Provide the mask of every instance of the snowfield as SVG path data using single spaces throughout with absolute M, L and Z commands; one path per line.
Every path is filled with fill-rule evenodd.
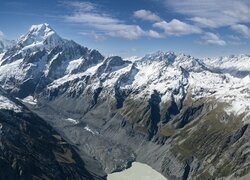
M 12 110 L 16 112 L 20 112 L 22 111 L 21 107 L 18 106 L 13 102 L 7 98 L 1 95 L 0 96 L 0 109 L 8 110 Z

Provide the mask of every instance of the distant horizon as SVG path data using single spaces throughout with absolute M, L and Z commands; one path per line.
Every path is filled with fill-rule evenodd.
M 118 1 L 110 0 L 104 2 L 99 0 L 85 1 L 81 1 L 57 0 L 53 1 L 45 0 L 25 0 L 21 2 L 17 0 L 2 0 L 0 10 L 0 37 L 12 40 L 16 39 L 27 32 L 31 25 L 36 24 L 48 23 L 62 38 L 73 40 L 78 43 L 89 48 L 99 50 L 104 56 L 114 55 L 118 55 L 124 58 L 128 58 L 134 56 L 140 57 L 160 50 L 167 52 L 183 53 L 198 58 L 214 58 L 234 55 L 249 54 L 250 44 L 250 3 L 246 0 L 226 0 L 222 2 L 218 2 L 215 0 L 204 1 L 188 0 L 184 2 L 180 0 L 173 1 L 167 0 L 162 1 L 156 0 L 139 0 L 135 2 Z

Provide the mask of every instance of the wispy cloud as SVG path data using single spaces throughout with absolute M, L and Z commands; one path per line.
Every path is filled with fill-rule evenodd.
M 194 17 L 189 19 L 192 21 L 200 27 L 204 27 L 202 28 L 206 27 L 215 28 L 217 25 L 214 21 L 207 18 L 198 17 Z
M 238 46 L 246 44 L 246 42 L 245 42 L 239 37 L 235 35 L 230 35 L 228 36 L 227 37 L 227 44 L 234 45 L 234 46 Z
M 153 26 L 156 27 L 163 29 L 166 35 L 180 36 L 184 35 L 193 34 L 201 33 L 202 31 L 201 29 L 197 27 L 186 23 L 176 19 L 173 19 L 173 20 L 169 22 L 163 21 L 155 23 Z
M 147 32 L 150 37 L 159 38 L 164 38 L 165 36 L 161 34 L 156 31 L 152 30 L 150 30 Z
M 0 29 L 0 38 L 4 38 L 5 35 L 4 34 Z
M 153 30 L 145 31 L 140 28 L 140 26 L 132 26 L 129 28 L 129 32 L 127 29 L 123 29 L 115 31 L 114 31 L 107 33 L 111 36 L 116 37 L 123 37 L 129 39 L 137 39 L 143 36 L 147 37 L 156 38 L 162 38 L 163 36 L 157 32 Z
M 151 30 L 146 31 L 142 29 L 139 25 L 129 24 L 119 19 L 114 17 L 111 15 L 107 13 L 102 11 L 98 6 L 92 3 L 88 2 L 67 2 L 67 5 L 73 8 L 74 10 L 71 15 L 65 16 L 65 20 L 68 22 L 83 24 L 92 27 L 96 28 L 96 29 L 105 31 L 105 34 L 109 36 L 126 38 L 127 39 L 137 39 L 141 37 L 161 38 L 160 34 L 155 31 Z
M 234 24 L 236 25 L 232 25 L 231 28 L 232 30 L 240 34 L 244 37 L 246 38 L 250 38 L 250 28 L 248 26 L 241 24 Z
M 114 37 L 123 37 L 129 39 L 137 39 L 143 36 L 144 36 L 145 31 L 143 30 L 138 26 L 130 25 L 132 26 L 128 25 L 116 26 L 116 25 L 112 28 L 115 30 L 107 33 L 107 34 Z
M 69 2 L 61 2 L 65 5 L 67 5 L 73 8 L 74 8 L 75 11 L 84 12 L 89 12 L 93 11 L 97 9 L 97 5 L 90 2 L 84 2 L 73 1 Z
M 177 19 L 174 19 L 169 22 L 166 21 L 161 18 L 161 17 L 150 11 L 149 10 L 141 9 L 142 10 L 135 11 L 133 15 L 135 17 L 144 20 L 154 22 L 153 27 L 155 28 L 159 28 L 163 30 L 164 30 L 164 34 L 168 36 L 181 36 L 190 34 L 194 34 L 201 33 L 202 31 L 199 27 L 183 22 Z M 154 32 L 152 32 L 153 35 L 154 33 L 156 37 L 160 37 L 158 32 L 158 34 L 157 34 Z M 161 35 L 161 37 L 165 37 L 163 36 Z
M 97 41 L 104 41 L 106 38 L 103 34 L 92 31 L 90 32 L 80 32 L 79 34 L 86 36 L 88 36 L 96 40 Z
M 94 13 L 77 13 L 71 16 L 67 16 L 65 17 L 67 21 L 77 23 L 86 23 L 91 24 L 91 22 L 94 26 L 101 25 L 107 25 L 105 24 L 112 25 L 119 25 L 121 22 L 118 20 L 108 16 L 104 14 L 103 15 Z
M 150 21 L 154 22 L 161 21 L 161 18 L 159 16 L 152 12 L 151 11 L 142 9 L 143 10 L 139 10 L 135 11 L 133 15 L 135 15 L 133 16 L 139 19 Z
M 241 23 L 245 23 L 250 22 L 250 2 L 246 0 L 225 0 L 221 1 L 215 0 L 184 0 L 186 1 L 180 0 L 165 0 L 166 6 L 172 8 L 176 12 L 188 16 L 194 22 L 202 26 L 210 27 L 215 28 Z
M 222 39 L 221 39 L 219 35 L 209 32 L 208 32 L 203 35 L 205 36 L 202 36 L 202 40 L 203 40 L 205 44 L 210 44 L 222 46 L 226 45 L 226 42 Z
M 177 0 L 164 0 L 163 2 L 168 10 L 170 8 L 173 12 L 181 14 L 185 16 L 185 19 L 182 19 L 183 24 L 177 21 L 172 24 L 176 24 L 172 26 L 171 25 L 171 22 L 168 23 L 164 21 L 160 23 L 160 22 L 154 24 L 155 27 L 160 27 L 165 30 L 166 33 L 174 35 L 178 35 L 189 34 L 197 32 L 202 34 L 201 37 L 203 43 L 223 46 L 228 43 L 224 40 L 218 34 L 207 32 L 208 28 L 220 32 L 220 28 L 229 28 L 233 31 L 241 35 L 246 38 L 250 38 L 250 28 L 246 24 L 250 23 L 250 1 L 246 0 L 225 0 L 221 1 L 215 0 Z M 229 41 L 235 42 L 239 42 L 234 40 L 229 40 L 228 44 L 230 44 Z M 187 29 L 185 31 L 181 29 Z M 177 32 L 179 28 L 179 33 Z

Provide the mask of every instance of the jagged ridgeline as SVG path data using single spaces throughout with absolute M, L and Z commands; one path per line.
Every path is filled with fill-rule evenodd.
M 86 155 L 92 157 L 99 162 L 106 173 L 118 171 L 130 166 L 133 161 L 140 161 L 148 164 L 170 179 L 206 179 L 246 177 L 250 170 L 249 116 L 250 112 L 250 78 L 249 65 L 250 59 L 249 55 L 243 55 L 212 59 L 197 59 L 188 55 L 169 52 L 158 52 L 141 57 L 125 59 L 117 56 L 104 57 L 98 51 L 86 48 L 72 41 L 63 39 L 47 24 L 32 26 L 28 33 L 22 36 L 16 44 L 0 55 L 0 85 L 13 96 L 20 98 L 33 112 L 39 115 L 76 147 L 82 159 Z

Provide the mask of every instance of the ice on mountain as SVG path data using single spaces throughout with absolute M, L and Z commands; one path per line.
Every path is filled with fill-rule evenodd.
M 8 110 L 12 110 L 16 112 L 20 112 L 22 111 L 21 107 L 20 107 L 6 97 L 1 95 L 0 96 L 0 109 Z

